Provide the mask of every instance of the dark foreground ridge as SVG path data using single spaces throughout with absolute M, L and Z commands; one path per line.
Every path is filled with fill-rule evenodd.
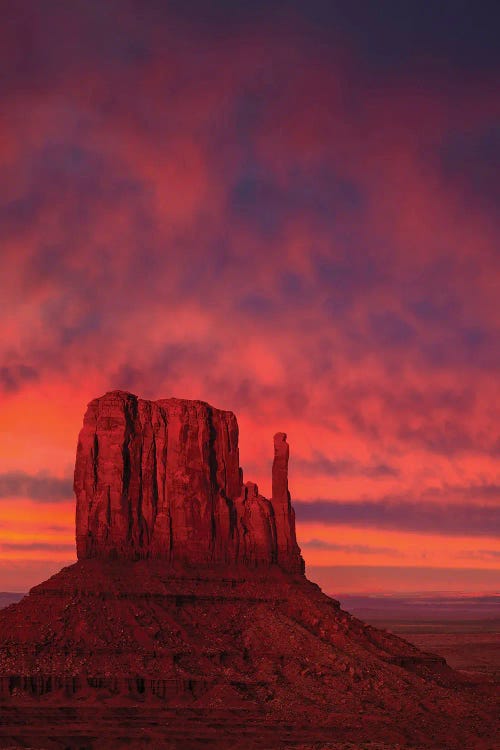
M 237 421 L 231 412 L 219 411 L 202 402 L 173 399 L 149 402 L 123 392 L 112 392 L 90 403 L 79 438 L 75 474 L 78 562 L 34 588 L 24 599 L 0 612 L 0 747 L 89 748 L 140 747 L 227 750 L 231 748 L 339 748 L 372 740 L 374 748 L 494 748 L 492 687 L 474 683 L 449 668 L 442 657 L 422 652 L 405 641 L 353 618 L 306 577 L 295 535 L 295 522 L 288 489 L 288 446 L 284 432 L 274 436 L 273 498 L 262 498 L 255 484 L 244 483 L 239 463 Z

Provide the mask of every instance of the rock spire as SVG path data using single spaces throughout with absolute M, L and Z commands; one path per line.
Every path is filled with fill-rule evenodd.
M 296 539 L 295 528 L 295 514 L 291 504 L 291 500 L 288 485 L 289 446 L 286 439 L 287 435 L 281 431 L 274 435 L 274 457 L 272 469 L 272 503 L 276 520 L 278 559 L 293 559 L 295 555 L 300 554 Z

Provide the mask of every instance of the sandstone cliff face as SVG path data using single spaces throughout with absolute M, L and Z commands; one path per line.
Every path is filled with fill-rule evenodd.
M 273 500 L 262 498 L 253 482 L 243 485 L 239 464 L 238 427 L 234 413 L 216 409 L 201 401 L 166 399 L 154 402 L 139 399 L 130 393 L 114 391 L 89 403 L 78 442 L 74 486 L 77 500 L 76 533 L 78 558 L 161 558 L 170 562 L 194 565 L 210 563 L 277 564 L 286 570 L 303 571 L 303 563 L 295 537 L 295 526 L 287 482 L 288 447 L 284 433 L 280 433 L 273 466 Z

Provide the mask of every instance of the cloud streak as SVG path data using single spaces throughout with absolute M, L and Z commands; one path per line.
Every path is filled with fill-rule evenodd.
M 61 478 L 45 474 L 32 475 L 19 471 L 17 472 L 7 472 L 0 475 L 0 499 L 7 499 L 15 497 L 20 497 L 27 498 L 39 503 L 52 502 L 62 502 L 67 501 L 73 498 L 72 478 Z
M 396 468 L 384 463 L 364 464 L 359 461 L 351 459 L 331 459 L 317 451 L 312 458 L 295 458 L 294 463 L 295 467 L 305 476 L 310 476 L 325 475 L 333 477 L 344 476 L 359 476 L 374 479 L 378 478 L 397 477 L 399 472 Z
M 340 552 L 346 552 L 350 554 L 372 555 L 377 554 L 386 555 L 390 557 L 402 557 L 403 555 L 399 550 L 389 547 L 377 547 L 368 545 L 352 544 L 341 544 L 313 538 L 305 541 L 301 541 L 301 549 L 310 549 Z
M 0 546 L 4 551 L 27 552 L 60 552 L 77 554 L 75 544 L 53 542 L 55 543 L 45 542 L 1 542 Z
M 428 534 L 436 534 L 446 536 L 482 536 L 491 537 L 500 526 L 500 508 L 491 505 L 453 504 L 439 504 L 427 501 L 415 502 L 402 498 L 390 497 L 381 500 L 344 502 L 332 500 L 294 501 L 297 517 L 301 523 L 322 523 L 330 526 L 345 525 L 397 530 Z

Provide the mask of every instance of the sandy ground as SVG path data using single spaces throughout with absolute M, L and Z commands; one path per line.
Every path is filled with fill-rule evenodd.
M 488 680 L 492 679 L 496 682 L 500 682 L 500 623 L 489 621 L 462 621 L 454 621 L 450 623 L 419 623 L 412 626 L 408 623 L 392 622 L 377 623 L 377 627 L 383 627 L 392 632 L 401 636 L 423 650 L 432 652 L 443 656 L 451 667 L 459 670 L 484 676 Z

